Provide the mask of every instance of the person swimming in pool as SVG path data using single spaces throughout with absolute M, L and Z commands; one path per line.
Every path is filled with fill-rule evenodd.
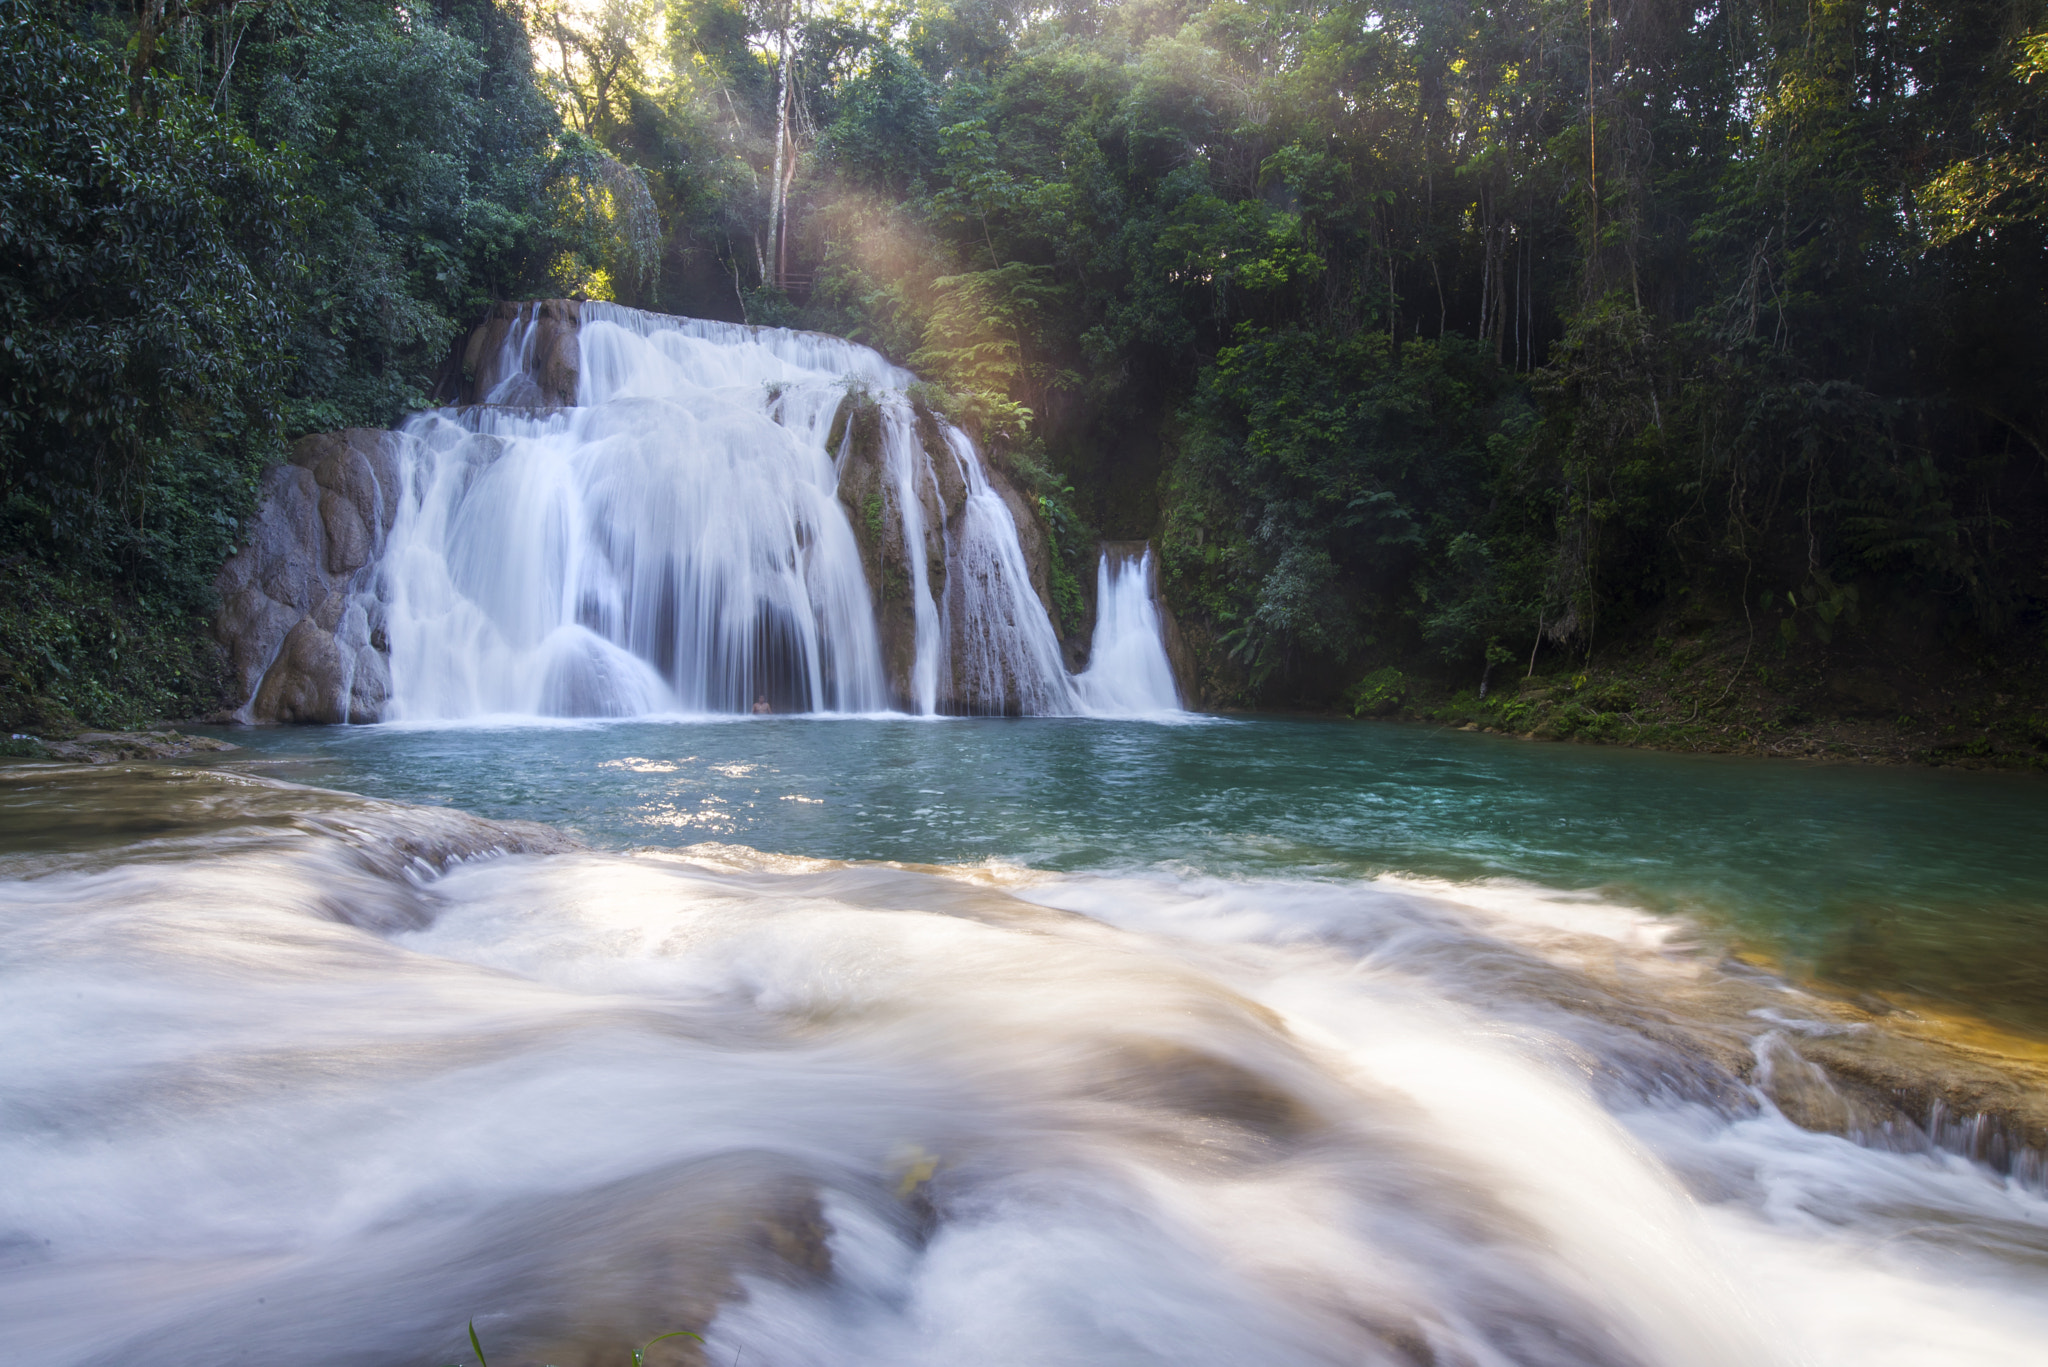
M 759 715 L 772 714 L 772 709 L 765 694 L 758 694 L 752 706 L 752 714 Z

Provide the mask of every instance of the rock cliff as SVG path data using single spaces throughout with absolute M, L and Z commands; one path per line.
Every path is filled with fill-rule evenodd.
M 379 605 L 370 589 L 376 560 L 397 512 L 400 489 L 396 434 L 361 428 L 303 438 L 293 446 L 290 461 L 265 473 L 248 542 L 223 567 L 216 582 L 222 605 L 213 629 L 228 653 L 232 677 L 244 702 L 235 717 L 251 722 L 360 722 L 377 720 L 391 686 Z
M 871 396 L 850 393 L 836 416 L 827 443 L 839 459 L 839 497 L 859 541 L 876 617 L 885 670 L 897 707 L 914 708 L 910 678 L 916 655 L 916 623 L 899 490 L 883 475 L 883 415 Z M 958 539 L 968 491 L 956 459 L 947 446 L 935 416 L 920 402 L 915 405 L 915 435 L 928 460 L 928 469 L 920 471 L 913 488 L 923 532 L 926 583 L 944 618 L 955 625 L 954 639 L 947 642 L 949 658 L 959 659 L 963 649 L 958 630 L 964 614 L 950 611 L 951 572 L 948 544 Z M 1049 587 L 1050 546 L 1039 511 L 993 462 L 984 462 L 984 476 L 1012 514 L 1034 593 L 1059 633 Z M 938 706 L 943 713 L 1002 710 L 1002 700 L 973 697 L 974 683 L 942 673 Z
M 460 402 L 532 406 L 568 406 L 576 403 L 580 370 L 581 302 L 570 298 L 520 303 L 500 302 L 470 335 L 463 348 Z
M 390 689 L 388 654 L 375 587 L 376 565 L 400 503 L 402 434 L 366 428 L 309 436 L 294 444 L 289 461 L 267 472 L 259 489 L 257 512 L 246 544 L 222 569 L 215 584 L 221 600 L 213 631 L 228 653 L 235 695 L 243 700 L 232 716 L 248 723 L 364 723 L 379 720 Z M 573 405 L 579 380 L 581 303 L 574 299 L 498 304 L 470 334 L 461 352 L 460 402 L 544 406 Z

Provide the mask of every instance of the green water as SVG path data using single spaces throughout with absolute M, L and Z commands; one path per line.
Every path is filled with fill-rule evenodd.
M 566 727 L 285 729 L 220 733 L 247 747 L 229 762 L 296 782 L 558 824 L 601 848 L 724 841 L 806 856 L 921 862 L 1007 861 L 1056 870 L 1159 867 L 1183 874 L 1349 877 L 1394 872 L 1455 879 L 1508 878 L 1604 894 L 1655 911 L 1683 914 L 1844 989 L 1924 996 L 2032 1033 L 2048 1033 L 2048 784 L 2030 776 L 1833 766 L 1530 743 L 1418 727 L 1269 718 L 1211 720 L 1185 725 L 1049 720 L 835 720 L 764 718 L 700 723 L 624 723 Z

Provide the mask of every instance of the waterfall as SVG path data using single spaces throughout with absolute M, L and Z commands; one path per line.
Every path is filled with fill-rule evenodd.
M 1016 591 L 1030 580 L 1012 511 L 990 484 L 966 435 L 953 428 L 947 434 L 949 448 L 965 487 L 947 599 L 949 635 L 957 645 L 952 654 L 956 695 L 974 711 L 1002 711 L 999 699 L 1015 699 L 1014 710 L 1030 714 L 1056 714 L 1077 711 L 1076 689 L 1066 672 L 1051 621 L 1035 597 Z
M 871 349 L 825 335 L 663 316 L 588 302 L 542 321 L 542 308 L 527 309 L 480 371 L 482 404 L 419 415 L 400 434 L 405 490 L 379 572 L 380 632 L 391 654 L 391 719 L 745 712 L 762 696 L 776 712 L 1074 713 L 1082 706 L 1031 572 L 1017 517 L 966 434 L 920 410 L 907 393 L 915 378 Z M 546 407 L 550 392 L 575 404 Z
M 1088 669 L 1075 681 L 1082 700 L 1090 711 L 1111 714 L 1141 714 L 1180 711 L 1180 699 L 1164 644 L 1162 622 L 1155 595 L 1155 562 L 1148 543 L 1135 548 L 1106 543 L 1098 564 L 1096 617 Z

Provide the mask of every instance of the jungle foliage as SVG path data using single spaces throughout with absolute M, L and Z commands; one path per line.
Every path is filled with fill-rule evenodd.
M 352 424 L 382 425 L 423 404 L 452 343 L 494 297 L 576 287 L 620 254 L 607 177 L 616 161 L 565 126 L 537 87 L 521 18 L 484 0 L 453 0 L 436 12 L 354 0 L 153 0 L 137 11 L 111 5 L 0 0 L 0 538 L 0 710 L 26 723 L 118 722 L 214 707 L 217 677 L 202 635 L 215 571 L 237 544 L 259 473 L 295 435 Z
M 2042 226 L 2048 9 L 2038 0 L 1902 3 L 1646 0 L 1253 4 L 1235 0 L 1024 5 L 968 0 L 857 10 L 724 0 L 673 0 L 664 73 L 647 67 L 645 93 L 611 91 L 615 127 L 662 128 L 667 250 L 658 291 L 666 307 L 823 328 L 875 343 L 961 396 L 1070 524 L 1163 538 L 1169 596 L 1209 645 L 1218 691 L 1242 701 L 1330 696 L 1381 658 L 1425 659 L 1470 679 L 1533 650 L 1567 658 L 1674 616 L 1734 617 L 1768 645 L 1823 642 L 1913 605 L 1963 652 L 2041 652 L 2048 619 L 2048 283 Z
M 197 607 L 259 463 L 292 432 L 388 417 L 426 397 L 451 340 L 488 298 L 576 290 L 670 311 L 816 328 L 870 342 L 931 380 L 930 402 L 975 426 L 1056 529 L 1065 584 L 1087 583 L 1094 535 L 1159 538 L 1168 594 L 1225 701 L 1331 700 L 1392 660 L 1476 682 L 1507 659 L 1572 658 L 1686 616 L 1738 622 L 1761 649 L 1829 642 L 1903 616 L 1940 622 L 1936 647 L 2009 657 L 2048 649 L 2048 126 L 2048 0 L 1321 0 L 1282 6 L 1235 0 L 910 0 L 865 4 L 788 0 L 451 0 L 409 9 L 373 0 L 144 0 L 143 6 L 0 0 L 9 30 L 5 201 L 4 448 L 9 546 L 71 574 L 89 556 L 101 582 Z

